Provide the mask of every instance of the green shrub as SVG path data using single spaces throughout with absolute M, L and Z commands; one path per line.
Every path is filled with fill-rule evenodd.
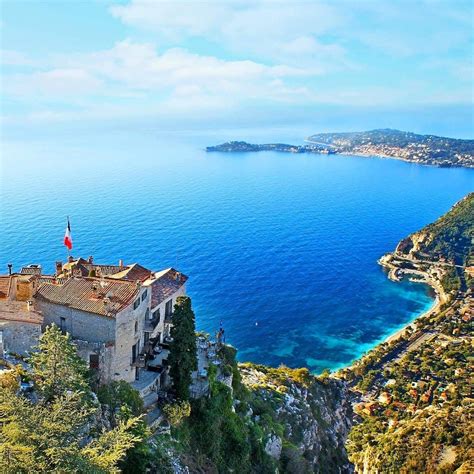
M 190 416 L 191 412 L 191 404 L 187 401 L 185 400 L 167 404 L 163 408 L 163 412 L 165 416 L 171 425 L 175 427 L 180 425 L 182 421 L 186 418 Z

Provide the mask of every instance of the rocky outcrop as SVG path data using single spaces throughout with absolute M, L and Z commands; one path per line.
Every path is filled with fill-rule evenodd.
M 267 440 L 266 444 L 265 445 L 265 452 L 270 456 L 275 459 L 279 460 L 281 455 L 282 449 L 282 439 L 278 436 L 271 434 Z
M 312 376 L 306 369 L 298 369 L 294 370 L 285 368 L 274 369 L 263 366 L 245 364 L 240 367 L 243 383 L 251 390 L 254 397 L 254 414 L 262 410 L 262 403 L 273 409 L 273 420 L 277 428 L 281 428 L 281 440 L 274 434 L 270 436 L 265 447 L 266 452 L 273 457 L 279 459 L 285 472 L 331 472 L 348 473 L 353 472 L 353 468 L 347 457 L 345 442 L 352 424 L 352 408 L 347 396 L 347 389 L 343 382 L 328 377 L 323 379 Z M 259 422 L 258 415 L 253 415 L 253 420 Z

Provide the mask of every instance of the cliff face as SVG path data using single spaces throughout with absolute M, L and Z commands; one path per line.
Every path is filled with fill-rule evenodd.
M 224 473 L 230 472 L 267 474 L 284 473 L 304 474 L 309 473 L 350 473 L 354 471 L 348 460 L 344 444 L 351 426 L 352 416 L 351 404 L 347 401 L 345 383 L 326 377 L 314 377 L 305 369 L 274 368 L 251 364 L 237 364 L 234 359 L 232 389 L 215 379 L 210 380 L 210 395 L 192 402 L 191 416 L 178 427 L 171 430 L 175 444 L 173 450 L 179 458 L 184 472 Z
M 345 384 L 333 379 L 312 377 L 305 368 L 295 370 L 284 368 L 274 369 L 263 366 L 245 364 L 240 366 L 242 382 L 251 393 L 250 410 L 250 419 L 256 423 L 261 423 L 266 414 L 256 414 L 265 406 L 273 409 L 273 429 L 267 430 L 265 445 L 265 451 L 278 461 L 282 470 L 291 473 L 315 472 L 328 473 L 332 472 L 347 473 L 354 471 L 348 460 L 344 444 L 352 424 L 352 409 L 347 397 Z

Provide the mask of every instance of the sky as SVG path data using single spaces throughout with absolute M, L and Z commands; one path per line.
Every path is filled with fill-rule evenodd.
M 242 127 L 314 124 L 315 131 L 390 127 L 473 138 L 473 2 L 460 0 L 286 1 L 228 1 L 92 0 L 82 1 L 0 0 L 1 103 L 2 131 L 30 124 L 54 126 L 69 123 L 128 123 L 132 126 L 145 123 L 178 128 Z

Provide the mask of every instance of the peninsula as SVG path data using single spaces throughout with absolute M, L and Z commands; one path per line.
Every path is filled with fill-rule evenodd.
M 334 133 L 324 133 L 312 135 L 306 139 L 306 145 L 294 145 L 278 143 L 268 144 L 252 144 L 242 141 L 233 141 L 205 148 L 207 152 L 244 152 L 273 151 L 289 153 L 309 153 L 333 155 L 337 154 L 342 155 L 373 156 L 392 158 L 427 165 L 432 165 L 442 167 L 461 167 L 474 168 L 474 140 L 449 138 L 430 135 L 423 135 L 391 129 L 378 129 L 364 132 Z

